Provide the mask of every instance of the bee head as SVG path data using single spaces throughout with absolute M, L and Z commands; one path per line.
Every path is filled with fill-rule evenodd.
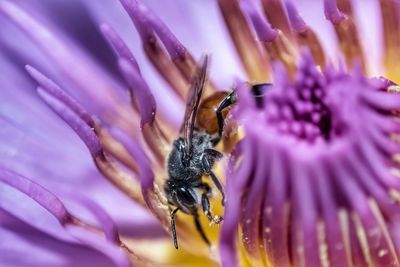
M 197 193 L 193 188 L 183 185 L 178 185 L 170 183 L 166 183 L 166 190 L 169 202 L 184 212 L 188 214 L 192 214 L 196 212 L 197 210 L 197 206 L 199 202 L 199 197 Z

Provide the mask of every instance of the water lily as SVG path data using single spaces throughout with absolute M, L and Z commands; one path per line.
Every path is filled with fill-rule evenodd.
M 399 4 L 395 1 L 305 1 L 242 0 L 194 1 L 140 1 L 134 0 L 106 1 L 4 1 L 0 1 L 0 89 L 0 240 L 0 266 L 371 266 L 399 266 L 400 253 L 398 151 L 399 72 Z M 188 89 L 199 59 L 204 51 L 212 55 L 205 95 L 234 87 L 239 101 L 226 120 L 223 139 L 217 147 L 226 154 L 215 170 L 225 186 L 226 196 L 225 206 L 220 205 L 221 197 L 216 189 L 211 206 L 214 214 L 224 214 L 221 226 L 209 225 L 205 215 L 201 221 L 212 244 L 207 247 L 193 225 L 192 217 L 178 212 L 176 219 L 180 247 L 177 251 L 172 244 L 169 208 L 163 188 L 167 176 L 166 161 L 173 141 L 179 133 Z M 260 83 L 274 84 L 263 95 L 261 104 L 256 102 L 249 87 Z

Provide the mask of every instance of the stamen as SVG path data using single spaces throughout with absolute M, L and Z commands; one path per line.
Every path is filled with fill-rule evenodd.
M 290 207 L 287 201 L 289 190 L 288 172 L 284 162 L 286 162 L 287 156 L 283 150 L 275 147 L 270 147 L 273 152 L 269 160 L 271 165 L 270 174 L 271 179 L 268 183 L 267 191 L 264 197 L 263 214 L 263 231 L 262 235 L 266 253 L 271 262 L 279 266 L 290 266 L 288 250 L 289 246 L 289 221 Z
M 400 86 L 396 85 L 391 85 L 387 87 L 387 91 L 391 93 L 400 93 Z
M 90 103 L 97 103 L 90 106 L 98 108 L 95 112 L 101 113 L 115 111 L 117 107 L 121 107 L 121 102 L 117 100 L 116 96 L 109 89 L 116 86 L 112 80 L 108 79 L 109 75 L 104 75 L 104 71 L 97 66 L 90 58 L 77 47 L 72 44 L 68 39 L 51 31 L 28 14 L 10 1 L 0 1 L 0 12 L 5 14 L 14 23 L 46 54 L 47 58 L 53 61 L 53 65 L 60 71 L 67 80 L 78 87 L 80 96 L 86 100 L 90 99 Z M 113 118 L 115 120 L 115 113 Z
M 125 59 L 121 58 L 118 62 L 121 71 L 129 85 L 129 88 L 137 101 L 139 107 L 141 118 L 141 129 L 146 124 L 151 124 L 154 122 L 156 111 L 156 105 L 154 97 L 150 90 L 138 71 Z
M 106 129 L 99 127 L 95 127 L 95 132 L 99 139 L 100 139 L 101 143 L 106 151 L 123 164 L 136 174 L 138 174 L 139 170 L 137 162 L 133 159 L 126 149 L 123 144 L 122 144 L 112 137 Z
M 381 9 L 383 22 L 384 46 L 384 62 L 386 69 L 387 75 L 384 75 L 389 79 L 398 82 L 400 81 L 400 64 L 399 66 L 400 58 L 400 18 L 399 13 L 400 9 L 400 5 L 398 2 L 391 0 L 383 0 L 379 1 Z
M 133 140 L 120 129 L 116 128 L 112 128 L 111 131 L 112 136 L 122 144 L 126 148 L 129 153 L 135 160 L 138 164 L 140 171 L 140 179 L 142 187 L 142 191 L 144 195 L 149 191 L 155 190 L 153 186 L 154 180 L 154 174 L 151 167 L 150 161 L 146 154 L 143 150 L 138 143 Z M 151 200 L 145 198 L 146 203 Z
M 308 27 L 298 12 L 296 8 L 292 2 L 290 1 L 286 1 L 285 3 L 289 21 L 292 29 L 296 32 L 305 32 L 308 28 Z
M 400 95 L 387 93 L 383 85 L 391 82 L 377 80 L 371 81 L 364 78 L 359 69 L 351 76 L 327 66 L 325 72 L 318 71 L 309 52 L 304 52 L 295 80 L 291 82 L 280 68 L 274 83 L 275 90 L 265 95 L 264 112 L 260 113 L 250 100 L 250 93 L 238 88 L 239 108 L 234 115 L 243 126 L 245 137 L 241 140 L 239 158 L 235 155 L 233 160 L 239 165 L 233 172 L 227 184 L 228 200 L 225 211 L 221 240 L 221 256 L 234 257 L 231 240 L 225 236 L 225 226 L 237 225 L 237 218 L 241 218 L 240 223 L 243 233 L 242 243 L 250 256 L 259 259 L 256 236 L 262 236 L 268 261 L 277 266 L 324 266 L 351 266 L 352 261 L 363 266 L 367 263 L 383 266 L 398 266 L 398 260 L 394 244 L 399 241 L 389 227 L 399 223 L 400 208 L 391 197 L 389 191 L 400 191 L 399 179 L 389 172 L 389 167 L 393 165 L 392 156 L 400 151 L 399 143 L 389 138 L 390 134 L 400 134 L 400 122 L 393 119 L 392 111 L 400 108 Z M 343 224 L 339 214 L 339 209 L 353 212 L 359 218 L 359 222 L 352 222 L 350 232 Z M 229 206 L 232 196 L 241 196 L 238 201 L 234 200 L 233 205 L 242 205 L 242 211 L 232 211 Z M 258 202 L 257 192 L 261 186 L 266 193 L 261 209 Z M 258 223 L 252 219 L 262 220 L 262 232 L 258 232 Z M 226 266 L 232 262 L 222 259 Z M 251 151 L 251 156 L 247 154 L 245 149 Z M 261 158 L 264 164 L 256 163 Z M 241 179 L 235 180 L 236 175 L 240 175 Z M 250 171 L 242 172 L 250 166 Z M 263 173 L 261 180 L 258 173 Z M 368 124 L 363 123 L 368 119 Z
M 124 59 L 130 63 L 134 68 L 138 75 L 141 76 L 140 69 L 135 58 L 130 50 L 122 39 L 115 30 L 106 24 L 102 24 L 101 27 L 103 34 L 107 39 L 116 52 L 119 57 Z M 135 111 L 139 112 L 138 102 L 136 101 L 132 90 L 130 90 L 131 102 L 133 107 Z M 162 124 L 164 130 L 170 126 L 161 119 L 160 123 Z M 130 134 L 136 134 L 134 132 Z
M 179 41 L 176 37 L 157 15 L 145 6 L 142 3 L 138 2 L 139 10 L 142 16 L 147 18 L 150 22 L 153 29 L 165 47 L 171 59 L 176 66 L 189 84 L 191 82 L 192 76 L 196 69 L 197 63 L 194 58 L 190 53 Z M 209 81 L 207 85 L 213 93 L 217 88 Z
M 278 33 L 278 31 L 272 28 L 270 24 L 266 20 L 256 9 L 252 1 L 244 1 L 242 2 L 241 3 L 241 7 L 244 12 L 248 15 L 252 23 L 260 41 L 265 42 L 271 42 L 277 37 Z
M 72 197 L 79 199 L 80 203 L 90 211 L 95 217 L 98 223 L 101 227 L 106 238 L 109 242 L 118 245 L 122 244 L 121 243 L 117 227 L 115 223 L 112 219 L 98 204 L 87 198 L 83 196 L 79 195 L 75 195 Z M 76 223 L 86 225 L 83 227 L 91 227 L 83 222 L 78 220 Z
M 0 181 L 1 181 L 20 191 L 25 194 L 31 198 L 55 217 L 60 224 L 64 225 L 71 222 L 72 216 L 66 209 L 64 205 L 57 197 L 47 190 L 41 186 L 30 180 L 16 173 L 5 169 L 0 167 Z
M 130 49 L 129 49 L 127 45 L 117 32 L 109 25 L 107 24 L 101 24 L 100 28 L 104 36 L 108 41 L 111 46 L 118 55 L 120 57 L 125 59 L 131 63 L 135 68 L 138 73 L 140 73 L 140 69 L 138 64 Z
M 292 191 L 293 189 L 291 200 L 293 204 L 293 219 L 292 223 L 293 231 L 291 235 L 292 247 L 292 254 L 294 257 L 294 262 L 296 266 L 316 266 L 320 265 L 319 257 L 317 231 L 317 224 L 318 220 L 317 207 L 314 191 L 314 181 L 313 177 L 310 173 L 311 166 L 304 162 L 296 162 L 297 160 L 291 159 L 291 173 L 296 175 L 291 175 L 289 183 L 292 185 Z
M 349 15 L 353 17 L 353 13 L 351 1 L 349 0 L 338 0 L 337 2 L 339 10 L 343 11 L 344 13 Z
M 325 0 L 324 3 L 325 15 L 327 19 L 331 21 L 335 29 L 339 42 L 341 50 L 346 60 L 346 63 L 349 68 L 353 68 L 358 61 L 360 63 L 364 71 L 366 68 L 365 61 L 362 50 L 356 26 L 351 16 L 347 16 L 338 9 L 337 5 L 336 0 Z
M 139 259 L 132 251 L 127 249 L 125 245 L 120 240 L 116 225 L 106 213 L 96 204 L 85 199 L 84 203 L 97 219 L 102 228 L 101 230 L 80 220 L 69 212 L 59 198 L 43 187 L 31 180 L 21 175 L 6 169 L 0 167 L 0 180 L 15 189 L 26 195 L 45 209 L 61 224 L 68 233 L 83 243 L 87 244 L 96 249 L 102 248 L 105 250 L 99 249 L 103 252 L 111 251 L 114 253 L 110 254 L 110 258 L 115 261 L 120 266 L 130 266 L 129 261 L 125 254 L 119 252 L 119 248 L 122 247 L 127 251 L 129 255 Z M 91 238 L 95 238 L 97 242 L 93 243 L 87 243 L 88 239 L 91 234 L 96 234 Z M 98 238 L 104 234 L 109 242 L 105 242 Z M 76 234 L 76 229 L 81 233 L 78 237 Z
M 346 254 L 345 243 L 342 236 L 346 236 L 343 232 L 340 222 L 339 213 L 336 211 L 340 209 L 335 202 L 335 199 L 332 190 L 328 190 L 336 185 L 331 182 L 332 178 L 328 175 L 329 171 L 326 165 L 326 158 L 321 158 L 320 164 L 316 165 L 314 170 L 319 202 L 322 210 L 324 227 L 325 242 L 328 247 L 328 260 L 331 266 L 348 266 L 348 258 L 352 254 Z
M 398 266 L 400 265 L 399 258 L 396 253 L 396 250 L 393 242 L 390 237 L 389 230 L 390 225 L 395 225 L 397 226 L 399 222 L 399 217 L 395 218 L 391 221 L 389 225 L 385 222 L 383 214 L 381 213 L 376 201 L 372 199 L 369 200 L 369 205 L 377 221 L 377 223 L 382 232 L 383 237 L 387 242 L 388 246 L 388 250 L 377 250 L 377 255 L 379 258 L 386 257 L 390 254 L 391 259 L 392 260 L 388 262 L 389 265 Z
M 255 157 L 256 162 L 253 164 L 260 164 L 261 168 L 259 168 L 255 171 L 253 180 L 248 192 L 247 197 L 245 197 L 242 203 L 242 207 L 244 207 L 244 211 L 241 220 L 242 229 L 243 233 L 242 240 L 244 246 L 250 256 L 249 259 L 253 264 L 253 266 L 258 266 L 265 260 L 263 256 L 265 253 L 264 249 L 260 249 L 261 244 L 263 244 L 260 238 L 263 234 L 260 230 L 263 231 L 262 220 L 262 215 L 263 193 L 267 187 L 265 176 L 266 170 L 270 168 L 269 162 L 258 162 L 257 161 L 262 158 L 257 155 Z
M 69 234 L 82 244 L 90 247 L 97 250 L 111 259 L 116 266 L 121 267 L 131 267 L 133 263 L 137 262 L 139 264 L 142 260 L 141 261 L 136 254 L 135 256 L 129 248 L 124 244 L 117 246 L 109 242 L 104 242 L 103 237 L 99 237 L 97 234 L 87 230 L 83 225 L 77 224 L 69 224 L 66 228 Z
M 138 72 L 132 67 L 130 63 L 123 59 L 119 59 L 118 63 L 123 74 L 130 87 L 130 90 L 135 90 L 135 94 L 131 94 L 137 97 L 137 102 L 139 106 L 141 117 L 141 125 L 143 136 L 160 164 L 164 164 L 164 158 L 166 146 L 163 142 L 163 136 L 165 136 L 157 126 L 157 122 L 155 121 L 156 107 L 155 100 L 151 92 L 146 83 L 142 78 Z
M 39 87 L 37 90 L 40 97 L 76 132 L 88 148 L 98 168 L 104 175 L 107 178 L 129 196 L 139 203 L 143 203 L 138 186 L 132 182 L 133 180 L 130 176 L 116 169 L 114 165 L 106 159 L 102 145 L 94 132 L 94 129 L 90 128 L 73 110 L 75 108 L 70 108 L 67 104 L 73 101 L 62 102 L 47 91 Z
M 128 151 L 138 164 L 140 171 L 140 175 L 141 189 L 144 200 L 148 207 L 160 220 L 165 226 L 169 227 L 168 219 L 168 215 L 165 211 L 165 209 L 159 204 L 163 203 L 156 192 L 154 186 L 155 178 L 150 161 L 146 154 L 137 142 L 134 141 L 120 129 L 116 128 L 111 129 L 112 136 L 122 144 Z
M 129 197 L 133 199 L 136 202 L 142 205 L 146 205 L 145 204 L 142 197 L 141 191 L 137 184 L 133 182 L 135 180 L 131 176 L 119 170 L 103 155 L 99 157 L 94 158 L 95 163 L 101 173 L 112 183 Z
M 93 128 L 95 127 L 95 123 L 93 119 L 76 100 L 70 97 L 56 84 L 50 79 L 33 67 L 29 65 L 24 66 L 28 72 L 31 76 L 33 78 L 39 83 L 41 87 L 60 101 L 64 103 L 82 119 L 89 127 Z
M 338 24 L 342 22 L 342 21 L 346 19 L 346 16 L 341 12 L 340 11 L 337 6 L 336 0 L 324 0 L 324 10 L 326 18 L 332 22 L 334 24 Z
M 88 148 L 90 152 L 94 158 L 101 156 L 103 153 L 103 149 L 99 141 L 92 128 L 87 125 L 78 114 L 74 113 L 73 108 L 69 108 L 68 102 L 62 102 L 58 99 L 50 92 L 38 86 L 37 92 L 46 104 L 51 108 L 72 128 L 79 136 Z
M 285 2 L 289 20 L 295 36 L 300 46 L 304 46 L 309 48 L 317 64 L 323 69 L 325 65 L 325 55 L 323 49 L 317 36 L 313 30 L 309 27 L 305 23 L 301 17 L 297 10 L 291 1 L 287 1 Z
M 256 9 L 252 1 L 245 1 L 242 6 L 243 9 L 249 17 L 252 23 L 257 34 L 258 38 L 262 43 L 272 61 L 281 61 L 288 69 L 289 73 L 293 74 L 296 69 L 296 51 L 294 47 L 280 30 L 276 30 L 272 29 L 270 24 L 266 20 Z
M 64 103 L 84 121 L 89 127 L 95 131 L 104 146 L 104 149 L 134 171 L 138 170 L 135 162 L 126 154 L 123 147 L 113 140 L 107 136 L 105 132 L 92 117 L 77 101 L 69 96 L 55 83 L 36 69 L 28 65 L 27 64 L 26 69 L 31 76 L 40 84 L 43 89 L 56 98 L 60 101 Z
M 149 21 L 153 29 L 158 36 L 168 52 L 172 60 L 180 59 L 183 60 L 187 53 L 187 49 L 184 47 L 170 30 L 154 13 L 149 10 L 146 6 L 139 2 L 137 2 L 138 8 L 138 13 Z
M 254 39 L 237 0 L 218 0 L 219 6 L 229 31 L 248 76 L 250 81 L 256 83 L 270 81 L 271 79 L 271 73 L 268 64 L 269 62 L 266 56 L 259 47 Z
M 240 220 L 241 204 L 241 197 L 233 197 L 228 199 L 225 204 L 224 221 L 221 231 L 220 245 L 219 245 L 221 257 L 221 262 L 223 266 L 227 266 L 236 267 L 238 262 L 236 250 L 236 242 L 238 225 Z M 237 149 L 232 152 L 233 157 L 229 164 L 232 167 L 228 169 L 234 170 L 233 166 L 237 160 L 238 152 L 241 152 L 241 156 L 245 157 L 250 160 L 245 165 L 241 165 L 239 169 L 227 180 L 226 191 L 226 195 L 233 196 L 237 196 L 241 194 L 247 185 L 251 172 L 254 167 L 253 163 L 255 162 L 253 153 L 251 148 L 251 144 L 245 142 L 240 145 L 241 149 Z M 246 89 L 239 85 L 239 90 L 245 91 Z
M 284 33 L 285 37 L 292 41 L 293 39 L 292 32 L 289 26 L 289 23 L 288 18 L 281 0 L 261 0 L 264 12 L 270 23 L 273 28 L 278 29 L 279 29 Z
M 136 0 L 120 0 L 123 6 L 133 22 L 140 35 L 143 45 L 144 50 L 149 59 L 155 67 L 164 78 L 181 98 L 184 99 L 188 84 L 182 76 L 177 68 L 168 57 L 159 44 L 150 21 L 142 12 L 140 6 Z M 174 45 L 170 45 L 170 49 L 173 50 Z

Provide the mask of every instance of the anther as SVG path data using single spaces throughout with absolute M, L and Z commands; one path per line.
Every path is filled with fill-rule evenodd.
M 269 81 L 271 73 L 270 72 L 269 63 L 268 59 L 261 49 L 260 50 L 252 34 L 245 17 L 241 10 L 237 0 L 218 0 L 219 6 L 226 23 L 229 31 L 248 76 L 250 80 L 256 83 Z
M 294 5 L 290 1 L 286 1 L 286 8 L 291 27 L 293 29 L 294 35 L 300 47 L 301 46 L 309 47 L 314 58 L 319 66 L 324 67 L 325 63 L 325 55 L 323 49 L 317 36 L 313 30 L 306 24 L 300 15 L 297 11 Z
M 356 62 L 360 62 L 365 71 L 365 61 L 362 50 L 361 45 L 359 38 L 357 34 L 357 29 L 351 16 L 347 16 L 338 9 L 337 5 L 336 0 L 325 0 L 324 3 L 325 14 L 327 19 L 331 21 L 335 29 L 339 42 L 341 50 L 345 57 L 347 66 L 352 68 Z

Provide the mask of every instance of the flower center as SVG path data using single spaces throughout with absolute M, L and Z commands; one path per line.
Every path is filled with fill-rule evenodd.
M 340 134 L 339 129 L 333 127 L 332 116 L 332 112 L 329 106 L 326 102 L 327 98 L 327 82 L 323 75 L 316 70 L 307 69 L 301 73 L 301 77 L 297 77 L 297 80 L 294 85 L 285 86 L 284 93 L 279 92 L 272 95 L 267 101 L 267 118 L 268 124 L 275 125 L 279 134 L 289 135 L 308 142 L 312 143 L 321 138 L 329 142 L 333 136 Z

